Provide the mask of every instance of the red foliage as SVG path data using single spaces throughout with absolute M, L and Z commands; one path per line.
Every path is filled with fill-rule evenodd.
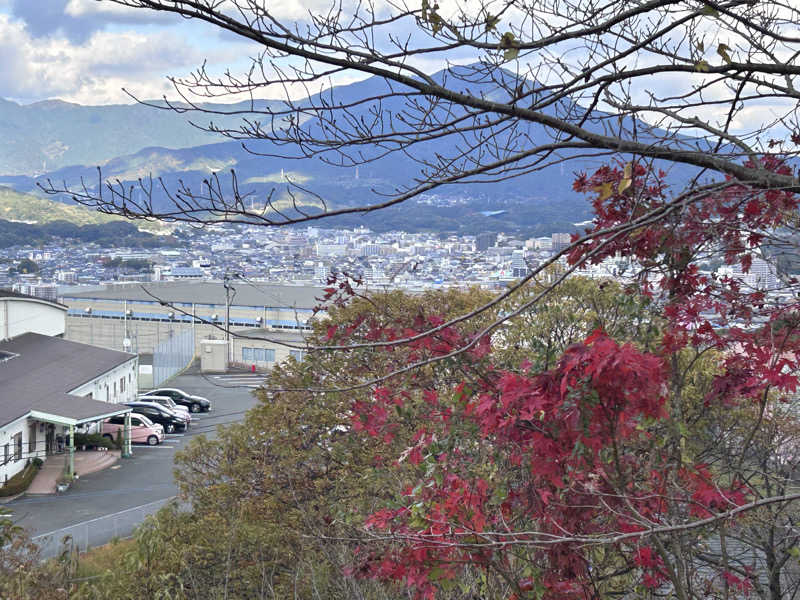
M 605 167 L 576 179 L 574 190 L 595 194 L 594 238 L 574 248 L 567 258 L 573 264 L 587 259 L 597 263 L 620 252 L 642 265 L 641 291 L 658 303 L 666 320 L 661 347 L 654 354 L 615 341 L 599 330 L 567 350 L 555 368 L 544 373 L 512 372 L 491 367 L 492 349 L 487 337 L 460 358 L 463 371 L 473 375 L 451 390 L 416 389 L 423 406 L 413 442 L 390 468 L 404 462 L 416 467 L 417 481 L 400 495 L 400 508 L 379 510 L 366 521 L 368 529 L 392 534 L 397 543 L 384 551 L 361 552 L 357 574 L 403 582 L 424 598 L 432 598 L 440 582 L 457 578 L 459 565 L 508 565 L 513 546 L 524 545 L 536 559 L 538 575 L 519 577 L 513 597 L 523 598 L 536 585 L 541 598 L 563 599 L 592 597 L 592 540 L 603 539 L 628 565 L 643 586 L 657 589 L 669 579 L 663 557 L 641 532 L 673 524 L 667 518 L 668 506 L 683 506 L 688 519 L 705 519 L 751 501 L 751 490 L 735 478 L 721 476 L 706 465 L 641 453 L 655 426 L 667 422 L 671 357 L 688 346 L 718 350 L 725 358 L 705 400 L 708 406 L 733 406 L 741 402 L 765 401 L 767 391 L 796 392 L 800 352 L 798 305 L 768 306 L 763 291 L 745 289 L 736 278 L 701 273 L 694 261 L 703 248 L 720 252 L 727 265 L 738 265 L 744 273 L 752 267 L 751 251 L 762 243 L 764 232 L 780 227 L 799 208 L 796 196 L 780 190 L 754 191 L 739 183 L 671 205 L 663 172 L 654 177 L 639 163 L 625 168 Z M 354 429 L 379 439 L 392 433 L 397 406 L 416 391 L 377 388 L 370 402 L 355 402 L 352 415 Z M 472 339 L 451 327 L 407 344 L 406 361 L 448 355 Z M 378 341 L 412 337 L 444 322 L 436 316 L 419 316 L 413 328 L 368 326 L 367 339 Z M 661 211 L 661 217 L 621 235 L 600 233 L 635 220 L 651 211 Z M 748 593 L 751 582 L 727 572 L 717 574 L 736 592 Z M 759 166 L 783 174 L 790 170 L 779 157 L 767 156 Z

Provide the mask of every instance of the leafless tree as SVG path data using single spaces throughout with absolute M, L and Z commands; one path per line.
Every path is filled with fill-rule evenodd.
M 398 155 L 412 159 L 418 167 L 400 188 L 378 191 L 359 205 L 338 205 L 293 181 L 286 182 L 289 200 L 273 201 L 274 193 L 254 203 L 247 186 L 233 177 L 209 176 L 198 189 L 180 183 L 175 189 L 152 177 L 133 184 L 102 178 L 75 186 L 48 182 L 46 189 L 107 213 L 196 224 L 239 222 L 276 226 L 310 222 L 337 215 L 368 212 L 402 203 L 422 193 L 456 184 L 498 182 L 578 158 L 607 161 L 617 155 L 663 166 L 677 162 L 693 168 L 694 176 L 677 202 L 607 235 L 622 235 L 661 218 L 679 219 L 684 207 L 719 186 L 744 182 L 756 189 L 776 188 L 800 190 L 796 174 L 777 174 L 755 159 L 775 151 L 790 159 L 796 156 L 798 94 L 793 82 L 800 69 L 794 62 L 800 52 L 800 8 L 791 2 L 653 0 L 626 2 L 576 0 L 448 2 L 334 2 L 295 18 L 285 17 L 287 8 L 257 0 L 106 0 L 131 8 L 166 12 L 204 22 L 254 43 L 261 50 L 245 72 L 216 76 L 204 65 L 188 76 L 171 79 L 182 101 L 159 103 L 158 108 L 193 114 L 196 125 L 243 143 L 248 150 L 291 159 L 318 159 L 347 168 Z M 373 77 L 367 92 L 342 98 L 331 82 Z M 207 105 L 205 101 L 250 99 L 249 105 Z M 281 95 L 280 103 L 260 100 Z M 536 269 L 520 286 L 540 273 Z M 785 251 L 795 252 L 793 239 Z
M 297 159 L 317 157 L 333 165 L 352 167 L 398 153 L 414 159 L 419 167 L 406 184 L 358 206 L 331 205 L 321 196 L 313 204 L 261 202 L 255 211 L 242 184 L 211 176 L 200 189 L 167 189 L 160 181 L 144 180 L 133 186 L 110 180 L 72 190 L 52 183 L 47 191 L 70 193 L 80 202 L 111 213 L 194 223 L 241 221 L 270 225 L 301 223 L 341 214 L 366 212 L 404 202 L 421 193 L 454 184 L 504 180 L 570 159 L 624 154 L 691 165 L 712 178 L 722 174 L 760 188 L 800 189 L 797 177 L 772 173 L 749 160 L 775 147 L 790 154 L 797 151 L 788 138 L 797 130 L 797 89 L 800 8 L 791 2 L 638 0 L 624 3 L 604 0 L 487 1 L 408 4 L 403 1 L 336 2 L 297 19 L 282 18 L 281 7 L 255 0 L 108 0 L 128 7 L 167 12 L 205 22 L 257 44 L 261 50 L 246 72 L 214 76 L 204 65 L 191 75 L 172 80 L 183 102 L 165 104 L 171 110 L 197 113 L 196 124 L 234 140 L 272 142 L 270 153 Z M 339 98 L 329 82 L 374 77 L 381 83 L 362 96 Z M 202 100 L 236 99 L 251 98 L 249 109 L 201 105 Z M 432 141 L 447 142 L 448 153 L 431 155 L 425 148 Z M 282 106 L 257 100 L 281 93 Z M 222 125 L 232 116 L 242 117 L 239 126 Z M 154 195 L 168 198 L 167 204 L 153 202 Z M 310 192 L 290 183 L 291 191 Z

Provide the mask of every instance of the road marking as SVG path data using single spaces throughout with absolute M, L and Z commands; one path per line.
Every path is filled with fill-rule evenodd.
M 168 449 L 175 448 L 175 446 L 169 445 L 164 445 L 163 443 L 158 445 L 152 446 L 148 445 L 136 446 L 136 449 Z
M 114 465 L 111 467 L 111 471 L 112 470 L 120 469 L 121 467 L 121 465 Z
M 178 433 L 174 433 L 170 434 L 166 434 L 169 438 L 182 437 L 186 434 L 183 433 L 177 434 Z
M 266 374 L 231 374 L 229 375 L 222 375 L 212 376 L 221 384 L 226 384 L 232 386 L 240 387 L 257 388 L 262 386 L 266 378 Z

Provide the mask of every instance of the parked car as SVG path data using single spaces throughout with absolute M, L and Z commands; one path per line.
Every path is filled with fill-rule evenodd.
M 165 396 L 169 397 L 177 404 L 187 407 L 193 414 L 201 411 L 206 412 L 210 411 L 212 407 L 211 402 L 207 399 L 202 397 L 189 394 L 179 389 L 173 388 L 159 388 L 151 390 L 140 396 Z
M 130 432 L 131 438 L 131 442 L 140 443 L 145 443 L 152 446 L 157 445 L 163 441 L 164 437 L 164 428 L 159 424 L 155 424 L 145 416 L 138 413 L 131 413 L 130 417 L 131 421 L 131 427 Z M 125 421 L 124 415 L 119 415 L 108 419 L 103 422 L 101 432 L 104 438 L 115 439 L 118 431 L 123 429 Z
M 135 412 L 145 416 L 154 422 L 162 425 L 166 433 L 172 433 L 177 429 L 185 430 L 189 423 L 186 418 L 155 402 L 141 401 L 124 403 L 129 407 L 134 408 Z
M 140 395 L 138 399 L 141 401 L 152 402 L 161 405 L 186 418 L 187 422 L 191 424 L 191 414 L 186 406 L 176 404 L 170 396 Z

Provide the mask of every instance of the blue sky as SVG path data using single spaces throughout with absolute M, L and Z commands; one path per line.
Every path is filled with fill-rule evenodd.
M 174 96 L 166 76 L 184 76 L 207 59 L 212 69 L 245 69 L 249 63 L 248 58 L 257 52 L 257 48 L 204 24 L 161 13 L 130 9 L 94 0 L 0 0 L 0 97 L 25 103 L 54 98 L 86 104 L 105 104 L 131 101 L 121 89 L 125 87 L 141 98 L 155 98 L 166 94 Z

